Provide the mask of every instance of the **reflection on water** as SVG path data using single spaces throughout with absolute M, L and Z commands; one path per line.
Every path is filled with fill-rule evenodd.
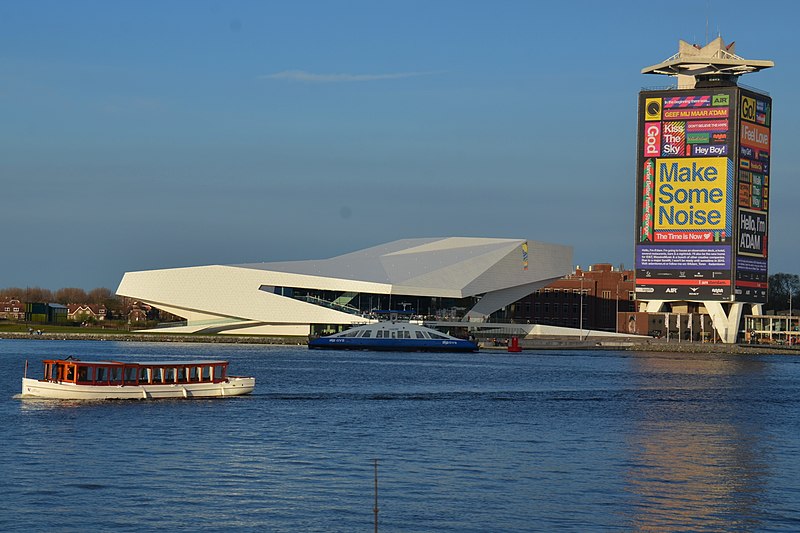
M 12 399 L 20 401 L 20 413 L 35 413 L 43 411 L 48 411 L 55 410 L 59 411 L 73 409 L 84 409 L 96 404 L 108 403 L 108 400 L 63 400 L 36 398 L 22 398 L 21 395 L 15 395 Z
M 663 357 L 636 359 L 638 373 L 646 382 L 643 386 L 665 392 L 653 401 L 632 426 L 628 439 L 630 466 L 626 472 L 627 490 L 635 496 L 630 523 L 636 531 L 750 530 L 759 520 L 768 469 L 764 462 L 763 430 L 754 411 L 744 417 L 740 405 L 758 391 L 749 389 L 748 384 L 764 370 L 764 363 L 747 359 L 694 359 Z M 689 399 L 684 393 L 689 389 L 694 391 Z M 686 376 L 698 378 L 686 381 Z
M 740 435 L 735 427 L 727 424 L 684 423 L 646 423 L 638 428 L 639 432 L 630 437 L 631 467 L 627 473 L 628 490 L 637 496 L 633 509 L 632 525 L 639 531 L 695 531 L 699 529 L 728 530 L 746 526 L 758 518 L 759 500 L 763 495 L 766 468 L 752 448 L 757 445 L 748 435 Z

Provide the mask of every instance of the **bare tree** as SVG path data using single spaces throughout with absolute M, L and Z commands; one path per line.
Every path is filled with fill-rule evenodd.
M 51 290 L 38 287 L 27 287 L 24 292 L 23 298 L 19 299 L 25 303 L 34 302 L 40 302 L 44 303 L 51 302 L 54 300 L 53 294 Z
M 88 295 L 88 302 L 95 304 L 103 304 L 108 306 L 110 300 L 115 299 L 115 297 L 109 289 L 105 288 L 96 288 L 89 291 Z
M 62 304 L 76 303 L 79 304 L 87 303 L 87 294 L 82 288 L 61 288 L 56 291 L 55 296 L 55 301 Z
M 9 300 L 14 299 L 24 301 L 25 289 L 16 287 L 10 287 L 8 288 L 0 289 L 0 300 Z

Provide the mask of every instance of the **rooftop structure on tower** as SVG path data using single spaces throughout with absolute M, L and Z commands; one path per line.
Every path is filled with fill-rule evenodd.
M 759 71 L 774 66 L 774 61 L 745 59 L 735 54 L 735 42 L 726 45 L 721 36 L 702 47 L 680 40 L 678 52 L 661 63 L 644 68 L 640 71 L 644 74 L 658 74 L 678 77 L 678 89 L 689 89 L 707 87 L 736 85 L 736 78 L 740 75 Z

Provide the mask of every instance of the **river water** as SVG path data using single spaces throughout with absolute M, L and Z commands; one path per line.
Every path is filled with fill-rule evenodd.
M 309 351 L 303 347 L 22 340 L 1 340 L 0 345 L 0 495 L 0 531 L 373 531 L 374 459 L 378 460 L 379 531 L 800 531 L 800 359 L 794 357 L 548 351 L 523 353 L 419 354 Z M 40 359 L 69 355 L 85 359 L 158 360 L 223 358 L 231 361 L 231 373 L 257 376 L 254 395 L 229 399 L 87 402 L 18 400 L 25 358 L 31 361 L 30 374 L 40 376 Z

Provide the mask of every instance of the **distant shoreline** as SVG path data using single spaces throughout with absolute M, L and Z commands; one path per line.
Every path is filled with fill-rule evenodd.
M 524 352 L 531 352 L 553 350 L 570 350 L 579 351 L 594 350 L 675 353 L 714 353 L 740 355 L 766 355 L 773 354 L 800 355 L 800 347 L 792 348 L 783 346 L 724 344 L 690 342 L 670 343 L 659 341 L 645 343 L 627 342 L 623 343 L 564 340 L 549 340 L 545 341 L 533 340 L 523 340 L 521 344 Z M 188 335 L 141 333 L 53 333 L 31 334 L 23 332 L 0 332 L 0 339 L 12 340 L 71 341 L 93 341 L 189 343 L 306 346 L 306 338 L 229 335 Z M 506 352 L 506 347 L 482 347 L 482 351 Z
M 106 341 L 129 342 L 175 342 L 221 344 L 247 344 L 298 345 L 306 345 L 304 338 L 252 336 L 216 335 L 186 335 L 142 333 L 85 333 L 43 332 L 39 334 L 31 334 L 23 332 L 0 332 L 0 339 L 17 340 L 41 340 L 45 341 L 62 340 Z

